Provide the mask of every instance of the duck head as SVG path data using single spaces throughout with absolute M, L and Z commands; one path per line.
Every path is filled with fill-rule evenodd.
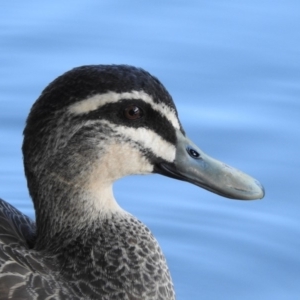
M 56 207 L 62 202 L 59 195 L 73 195 L 73 199 L 80 194 L 83 199 L 89 198 L 87 194 L 93 194 L 94 202 L 105 194 L 106 186 L 110 186 L 114 180 L 130 174 L 142 174 L 157 173 L 177 179 L 184 180 L 225 197 L 244 200 L 258 199 L 264 197 L 264 189 L 257 180 L 226 164 L 209 157 L 187 137 L 178 118 L 178 114 L 171 96 L 158 79 L 141 69 L 125 65 L 94 65 L 75 68 L 59 77 L 47 86 L 31 109 L 24 132 L 23 148 L 25 171 L 28 181 L 29 190 L 34 202 L 36 210 L 45 211 L 45 206 L 40 202 L 51 194 Z

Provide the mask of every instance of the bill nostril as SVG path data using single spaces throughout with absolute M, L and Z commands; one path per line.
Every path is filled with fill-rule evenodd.
M 194 149 L 188 146 L 186 149 L 188 153 L 191 157 L 195 159 L 199 159 L 201 157 L 199 153 L 200 152 L 198 152 Z

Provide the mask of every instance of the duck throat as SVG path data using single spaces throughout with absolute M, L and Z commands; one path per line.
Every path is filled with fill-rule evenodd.
M 80 181 L 69 181 L 62 174 L 48 173 L 43 178 L 48 178 L 40 198 L 44 202 L 37 210 L 37 224 L 38 232 L 35 249 L 43 252 L 54 261 L 55 270 L 62 280 L 66 281 L 82 298 L 97 299 L 174 299 L 174 291 L 168 268 L 160 247 L 148 228 L 135 218 L 120 208 L 113 197 L 111 180 L 107 180 L 107 175 L 104 171 L 105 178 L 97 172 L 90 169 L 86 176 L 86 182 L 82 177 Z
M 67 245 L 73 239 L 77 239 L 81 234 L 84 238 L 88 231 L 93 229 L 104 220 L 111 217 L 111 215 L 121 215 L 126 213 L 118 205 L 113 195 L 111 182 L 100 181 L 97 186 L 95 185 L 93 190 L 93 184 L 88 179 L 77 182 L 70 181 L 58 174 L 52 173 L 47 175 L 47 182 L 44 186 L 39 194 L 39 201 L 35 202 L 37 231 L 37 238 L 35 248 L 37 250 L 43 250 L 57 253 L 62 245 Z M 85 187 L 89 184 L 89 188 Z

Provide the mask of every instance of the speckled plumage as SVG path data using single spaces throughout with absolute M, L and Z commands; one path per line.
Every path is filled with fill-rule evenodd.
M 122 216 L 113 215 L 94 224 L 89 224 L 91 228 L 82 228 L 75 237 L 66 236 L 66 239 L 72 238 L 67 248 L 61 250 L 59 254 L 47 254 L 47 252 L 30 249 L 27 242 L 30 238 L 34 238 L 35 225 L 31 220 L 2 200 L 0 213 L 1 219 L 1 227 L 7 231 L 6 239 L 1 235 L 0 254 L 0 299 L 49 299 L 84 299 L 170 299 L 174 298 L 173 288 L 163 254 L 151 232 L 139 221 L 128 213 Z M 161 283 L 157 289 L 157 282 Z

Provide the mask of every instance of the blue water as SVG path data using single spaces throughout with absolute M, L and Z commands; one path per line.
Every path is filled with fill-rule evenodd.
M 15 0 L 0 3 L 0 196 L 34 218 L 34 213 L 23 173 L 21 146 L 24 123 L 30 107 L 45 86 L 57 76 L 73 67 L 85 64 L 125 63 L 145 68 L 161 80 L 173 96 L 178 108 L 181 120 L 189 137 L 209 154 L 254 176 L 264 184 L 267 196 L 261 201 L 246 202 L 229 200 L 186 183 L 159 176 L 134 176 L 120 180 L 115 186 L 115 195 L 121 205 L 148 225 L 159 241 L 167 258 L 174 282 L 178 299 L 256 299 L 289 300 L 300 299 L 300 199 L 299 195 L 300 101 L 300 1 L 285 0 L 174 1 L 54 1 L 48 2 Z

